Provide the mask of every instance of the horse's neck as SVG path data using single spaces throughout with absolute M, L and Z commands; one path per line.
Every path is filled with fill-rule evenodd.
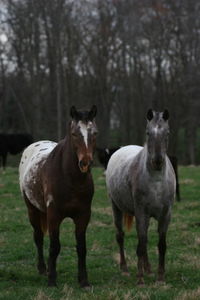
M 154 176 L 158 178 L 162 177 L 165 173 L 166 167 L 166 160 L 167 156 L 165 154 L 165 159 L 162 169 L 158 171 L 159 170 L 154 170 L 152 167 L 151 163 L 150 162 L 149 154 L 148 152 L 147 145 L 145 144 L 141 158 L 141 160 L 143 164 L 145 170 L 152 176 Z

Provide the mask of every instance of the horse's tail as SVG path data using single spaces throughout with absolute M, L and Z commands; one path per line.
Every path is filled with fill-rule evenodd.
M 40 223 L 42 231 L 44 235 L 47 234 L 47 215 L 41 212 L 40 215 Z
M 124 218 L 124 224 L 128 232 L 129 231 L 131 230 L 134 218 L 134 217 L 125 213 L 123 214 Z

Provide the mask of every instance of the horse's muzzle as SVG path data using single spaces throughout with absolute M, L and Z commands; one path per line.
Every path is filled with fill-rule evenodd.
M 152 165 L 154 170 L 160 171 L 161 170 L 163 166 L 164 160 L 162 157 L 158 157 L 160 158 L 154 159 L 152 161 Z
M 93 163 L 93 160 L 92 160 L 88 162 L 87 160 L 87 162 L 83 160 L 79 161 L 79 167 L 81 172 L 84 173 L 88 173 L 86 172 L 90 171 L 90 169 Z

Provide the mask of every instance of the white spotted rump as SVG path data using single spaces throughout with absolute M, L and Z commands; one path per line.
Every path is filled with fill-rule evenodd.
M 51 151 L 54 149 L 57 144 L 57 143 L 51 141 L 47 141 L 43 140 L 45 141 L 39 141 L 32 144 L 25 149 L 22 155 L 19 168 L 19 174 L 20 188 L 22 193 L 24 192 L 27 197 L 31 203 L 39 209 L 44 210 L 36 199 L 35 200 L 34 193 L 34 184 L 37 182 L 38 178 L 38 166 L 42 166 L 46 160 Z M 51 201 L 50 202 L 49 200 L 48 205 L 50 205 Z M 48 199 L 51 200 L 53 199 Z

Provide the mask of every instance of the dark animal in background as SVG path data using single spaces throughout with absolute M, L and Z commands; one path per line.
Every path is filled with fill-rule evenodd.
M 121 148 L 113 154 L 109 161 L 106 173 L 106 182 L 110 199 L 112 203 L 114 221 L 116 228 L 116 239 L 119 246 L 120 254 L 120 267 L 123 272 L 128 272 L 124 251 L 124 234 L 122 224 L 124 215 L 125 223 L 130 229 L 134 215 L 136 220 L 136 228 L 138 239 L 137 253 L 138 259 L 138 271 L 137 276 L 139 285 L 144 283 L 144 272 L 151 273 L 151 266 L 149 262 L 147 250 L 147 233 L 151 216 L 158 221 L 158 232 L 159 236 L 158 249 L 159 253 L 158 276 L 158 281 L 164 281 L 165 269 L 166 235 L 171 216 L 171 210 L 172 204 L 175 194 L 175 186 L 176 182 L 173 168 L 167 156 L 167 149 L 169 129 L 168 121 L 169 115 L 167 109 L 162 113 L 149 110 L 147 114 L 147 125 L 146 129 L 147 139 L 146 143 L 144 147 L 136 146 L 126 146 Z
M 105 170 L 106 170 L 108 163 L 109 160 L 113 153 L 119 149 L 119 147 L 113 148 L 98 148 L 97 146 L 96 151 L 98 158 L 99 162 L 104 166 Z
M 104 166 L 104 167 L 106 171 L 107 167 L 109 160 L 114 152 L 120 149 L 120 147 L 117 147 L 113 148 L 97 148 L 97 156 L 100 163 Z M 176 156 L 172 156 L 170 155 L 168 156 L 174 169 L 175 174 L 176 178 L 176 197 L 177 201 L 181 201 L 180 190 L 179 186 L 178 169 L 178 160 Z
M 14 155 L 15 155 L 21 152 L 22 151 L 33 142 L 33 137 L 29 134 L 24 133 L 18 134 L 11 134 L 1 133 L 0 136 L 0 154 L 2 162 L 3 169 L 5 169 L 6 168 L 7 158 L 8 153 Z
M 74 221 L 75 227 L 75 235 L 77 244 L 78 264 L 78 280 L 81 287 L 85 287 L 89 286 L 86 268 L 86 230 L 90 219 L 91 211 L 91 203 L 94 191 L 93 179 L 90 170 L 93 160 L 93 156 L 95 148 L 97 130 L 94 118 L 97 110 L 95 105 L 88 111 L 79 111 L 73 106 L 71 109 L 71 120 L 66 137 L 57 144 L 50 141 L 40 141 L 32 144 L 25 150 L 22 156 L 19 169 L 20 177 L 20 187 L 28 209 L 29 219 L 34 231 L 34 239 L 38 252 L 38 269 L 39 273 L 46 273 L 46 266 L 43 255 L 43 236 L 46 230 L 49 232 L 50 243 L 48 265 L 48 286 L 56 286 L 56 261 L 60 250 L 59 231 L 60 225 L 64 218 L 69 217 Z

